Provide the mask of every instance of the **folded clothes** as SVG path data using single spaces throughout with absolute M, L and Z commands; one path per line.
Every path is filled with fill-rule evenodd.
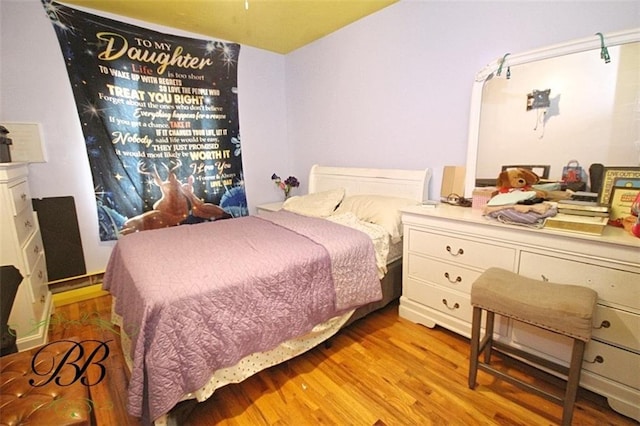
M 545 218 L 557 215 L 557 207 L 547 202 L 533 205 L 520 205 L 508 206 L 504 208 L 496 208 L 487 210 L 488 205 L 485 208 L 485 215 L 490 218 L 508 224 L 529 226 L 537 228 L 543 227 Z
M 506 193 L 500 193 L 491 198 L 486 205 L 491 206 L 512 205 L 518 202 L 537 197 L 537 193 L 534 191 L 513 191 Z
M 533 184 L 532 187 L 533 189 L 543 191 L 559 191 L 563 188 L 560 182 L 547 182 L 549 183 Z
M 534 212 L 538 214 L 544 214 L 550 209 L 554 207 L 554 204 L 547 202 L 543 202 L 535 204 L 527 205 L 523 204 L 503 205 L 498 205 L 494 206 L 486 205 L 484 208 L 484 214 L 487 215 L 491 213 L 507 209 L 513 209 L 519 212 L 523 213 Z

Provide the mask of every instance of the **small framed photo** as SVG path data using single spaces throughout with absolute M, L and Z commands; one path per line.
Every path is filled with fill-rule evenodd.
M 640 193 L 640 187 L 622 186 L 615 186 L 611 189 L 610 202 L 610 209 L 609 224 L 617 226 L 622 226 L 622 220 L 626 217 L 632 214 L 631 209 L 632 205 Z
M 619 177 L 614 179 L 613 187 L 625 187 L 640 188 L 640 178 L 627 178 Z
M 640 167 L 605 167 L 603 171 L 602 180 L 602 185 L 599 192 L 598 202 L 604 204 L 610 204 L 610 199 L 612 194 L 612 190 L 616 185 L 620 187 L 628 187 L 630 182 L 634 187 L 640 179 Z

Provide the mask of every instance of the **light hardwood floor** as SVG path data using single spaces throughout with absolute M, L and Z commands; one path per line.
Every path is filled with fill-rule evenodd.
M 351 325 L 332 338 L 329 347 L 321 345 L 294 359 L 257 374 L 240 384 L 229 385 L 216 391 L 210 399 L 202 403 L 180 403 L 185 414 L 180 421 L 181 425 L 201 426 L 212 425 L 484 425 L 552 425 L 560 422 L 561 408 L 553 403 L 529 394 L 480 372 L 478 377 L 479 385 L 474 391 L 467 387 L 469 340 L 438 327 L 430 329 L 399 318 L 396 303 Z M 106 371 L 105 378 L 90 390 L 97 425 L 141 425 L 140 421 L 126 414 L 126 391 L 128 375 L 116 334 L 108 326 L 111 299 L 109 295 L 57 307 L 50 330 L 50 341 L 67 337 L 77 337 L 81 339 L 111 340 L 109 357 L 105 361 Z M 584 390 L 580 390 L 573 425 L 634 425 L 638 423 L 611 410 L 603 398 Z M 503 365 L 513 371 L 516 364 L 504 360 Z M 549 390 L 558 389 L 556 385 L 548 384 Z M 538 384 L 548 382 L 532 378 Z

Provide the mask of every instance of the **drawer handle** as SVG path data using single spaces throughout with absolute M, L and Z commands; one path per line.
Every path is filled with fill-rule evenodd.
M 35 254 L 37 254 L 41 251 L 40 250 L 39 246 L 36 245 L 34 248 L 34 250 L 33 250 Z
M 452 307 L 449 306 L 447 301 L 446 299 L 442 299 L 442 302 L 448 309 L 453 310 L 457 309 L 461 306 L 456 302 Z
M 463 249 L 459 248 L 457 251 L 457 253 L 453 253 L 452 250 L 451 246 L 447 245 L 446 248 L 447 252 L 449 252 L 452 256 L 456 256 L 464 254 L 464 253 Z
M 38 278 L 41 279 L 44 277 L 44 274 L 42 270 L 39 270 L 38 273 Z
M 28 220 L 27 219 L 24 223 L 25 228 L 31 228 L 32 226 L 31 222 Z
M 445 272 L 444 275 L 450 283 L 454 284 L 456 283 L 460 283 L 462 280 L 463 279 L 459 276 L 454 280 L 451 279 L 449 273 L 447 272 Z
M 607 320 L 603 320 L 599 327 L 592 327 L 595 329 L 609 328 L 611 325 L 609 321 Z
M 23 192 L 20 196 L 20 198 L 23 202 L 26 201 L 27 197 L 28 196 L 24 193 Z
M 592 360 L 594 361 L 584 360 L 583 360 L 584 362 L 592 364 L 598 363 L 602 363 L 604 362 L 604 358 L 602 356 L 598 355 Z

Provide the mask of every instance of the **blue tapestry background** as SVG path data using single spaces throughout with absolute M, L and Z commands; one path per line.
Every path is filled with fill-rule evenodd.
M 87 13 L 47 0 L 43 0 L 44 8 L 54 27 L 62 50 L 82 127 L 94 185 L 101 241 L 113 240 L 124 234 L 144 230 L 248 215 L 242 169 L 241 143 L 238 116 L 237 65 L 240 48 L 238 44 L 168 35 Z

